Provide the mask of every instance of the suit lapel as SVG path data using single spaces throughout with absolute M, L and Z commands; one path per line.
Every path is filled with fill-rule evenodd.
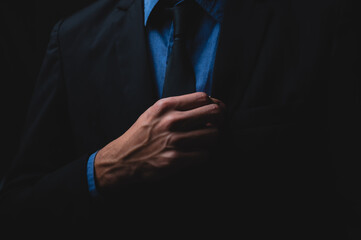
M 238 1 L 228 0 L 226 4 L 224 21 L 222 27 L 216 59 L 212 91 L 213 96 L 222 100 L 228 105 L 230 112 L 240 104 L 251 79 L 261 49 L 266 36 L 267 29 L 272 15 L 271 8 L 267 5 L 267 1 L 247 0 L 240 0 Z
M 149 60 L 143 17 L 143 0 L 120 0 L 115 10 L 111 15 L 106 25 L 110 31 L 105 30 L 111 37 L 103 37 L 106 39 L 105 45 L 104 60 L 98 64 L 104 64 L 105 73 L 104 81 L 99 82 L 99 97 L 100 101 L 99 110 L 101 117 L 103 126 L 111 131 L 106 133 L 107 138 L 111 139 L 126 131 L 146 109 L 154 103 L 157 99 L 157 95 L 155 82 L 152 76 Z
M 121 68 L 121 73 L 125 78 L 127 82 L 127 95 L 131 95 L 137 103 L 139 100 L 144 101 L 142 108 L 144 110 L 157 99 L 157 94 L 155 82 L 152 76 L 147 39 L 144 24 L 144 11 L 143 0 L 123 0 L 119 2 L 118 7 L 119 11 L 125 14 L 124 19 L 119 22 L 119 33 L 117 41 L 117 54 L 119 61 L 127 68 Z

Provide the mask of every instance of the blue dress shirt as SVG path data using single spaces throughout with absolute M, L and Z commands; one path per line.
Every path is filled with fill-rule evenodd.
M 221 22 L 223 17 L 223 0 L 194 0 L 204 9 L 200 13 L 200 20 L 191 25 L 197 31 L 189 31 L 196 33 L 192 36 L 187 36 L 187 48 L 194 69 L 196 80 L 196 90 L 200 92 L 207 92 L 210 96 L 211 92 L 213 67 L 217 48 Z M 161 21 L 155 21 L 160 17 L 153 14 L 153 9 L 160 0 L 145 0 L 144 7 L 144 22 L 147 32 L 151 59 L 153 63 L 154 74 L 158 89 L 158 93 L 160 97 L 162 93 L 167 64 L 173 44 L 173 26 L 170 18 L 161 19 Z
M 194 35 L 187 36 L 187 49 L 194 69 L 196 80 L 196 91 L 201 92 L 205 92 L 211 95 L 212 77 L 218 42 L 221 24 L 223 18 L 224 0 L 193 0 L 198 3 L 203 11 L 200 12 L 199 20 L 192 25 L 195 31 L 189 31 L 194 33 Z M 159 97 L 161 97 L 163 89 L 164 81 L 168 59 L 173 45 L 173 27 L 171 18 L 165 18 L 157 22 L 157 18 L 166 16 L 157 16 L 154 9 L 160 0 L 144 0 L 144 24 L 147 34 L 154 77 L 156 81 Z M 98 196 L 94 178 L 94 160 L 97 152 L 90 156 L 87 166 L 87 170 L 88 186 L 90 194 L 95 197 Z

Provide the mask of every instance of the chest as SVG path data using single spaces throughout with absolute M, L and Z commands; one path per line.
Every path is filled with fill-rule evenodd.
M 260 145 L 262 137 L 256 137 L 267 133 L 270 143 L 281 135 L 284 143 L 289 135 L 285 129 L 271 126 L 299 126 L 305 119 L 310 120 L 325 98 L 325 84 L 327 84 L 328 62 L 330 47 L 327 28 L 317 16 L 317 12 L 312 16 L 303 16 L 291 11 L 286 6 L 247 6 L 238 14 L 228 15 L 220 29 L 220 35 L 215 52 L 215 61 L 213 69 L 212 96 L 220 99 L 226 103 L 229 112 L 227 124 L 232 141 L 237 143 L 241 134 L 243 141 L 253 147 Z M 86 148 L 90 139 L 97 139 L 96 144 L 101 145 L 123 134 L 147 108 L 158 100 L 157 81 L 153 75 L 151 47 L 142 17 L 136 18 L 128 12 L 122 18 L 111 16 L 103 24 L 99 35 L 85 38 L 86 42 L 78 43 L 76 48 L 66 48 L 63 55 L 65 76 L 68 90 L 68 99 L 72 124 L 80 149 Z M 164 47 L 166 53 L 169 48 Z M 308 17 L 314 20 L 309 22 Z

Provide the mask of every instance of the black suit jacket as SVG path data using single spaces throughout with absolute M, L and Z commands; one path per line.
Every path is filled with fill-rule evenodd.
M 133 224 L 161 226 L 180 232 L 196 229 L 209 232 L 226 230 L 240 235 L 273 236 L 292 238 L 306 236 L 317 239 L 335 238 L 344 240 L 357 225 L 358 213 L 355 209 L 358 198 L 356 163 L 357 143 L 349 137 L 359 135 L 359 110 L 357 77 L 354 66 L 358 59 L 352 17 L 338 1 L 260 1 L 253 0 L 227 1 L 215 66 L 212 96 L 221 99 L 227 106 L 226 124 L 218 148 L 214 150 L 209 164 L 193 168 L 160 182 L 129 187 L 116 194 L 95 199 L 87 192 L 86 164 L 90 155 L 124 133 L 144 111 L 158 100 L 149 57 L 143 18 L 143 0 L 102 0 L 60 22 L 54 27 L 28 115 L 28 123 L 21 147 L 2 191 L 2 205 L 9 219 L 25 224 L 41 222 L 51 226 L 92 224 L 107 227 L 113 223 L 124 231 Z M 348 120 L 338 117 L 340 112 L 354 118 Z M 345 122 L 353 134 L 343 132 Z

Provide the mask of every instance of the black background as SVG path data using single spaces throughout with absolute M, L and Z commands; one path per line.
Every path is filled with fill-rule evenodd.
M 1 89 L 0 93 L 1 111 L 1 128 L 2 148 L 0 162 L 0 179 L 6 171 L 17 150 L 20 138 L 22 133 L 28 105 L 31 97 L 33 88 L 44 57 L 51 29 L 57 21 L 90 4 L 96 0 L 52 0 L 20 1 L 17 0 L 13 1 L 2 1 L 0 8 L 0 51 Z

